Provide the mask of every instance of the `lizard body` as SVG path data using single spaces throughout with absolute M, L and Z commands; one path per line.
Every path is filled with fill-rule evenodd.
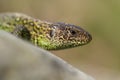
M 91 35 L 88 32 L 81 28 L 81 27 L 70 24 L 64 23 L 54 23 L 43 21 L 42 21 L 38 19 L 33 18 L 24 14 L 18 13 L 1 13 L 0 16 L 0 30 L 4 30 L 11 33 L 16 36 L 21 38 L 27 40 L 35 45 L 47 50 L 56 50 L 70 48 L 84 45 L 90 42 L 92 39 Z

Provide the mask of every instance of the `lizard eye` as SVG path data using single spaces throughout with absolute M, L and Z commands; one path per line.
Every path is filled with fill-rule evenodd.
M 72 30 L 69 32 L 73 35 L 77 34 L 76 33 L 76 31 Z

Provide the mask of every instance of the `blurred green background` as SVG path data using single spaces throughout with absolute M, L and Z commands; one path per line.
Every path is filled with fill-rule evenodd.
M 72 65 L 92 76 L 98 80 L 120 80 L 120 32 L 120 0 L 0 0 L 0 13 L 5 12 L 18 12 L 27 14 L 33 17 L 38 18 L 42 20 L 46 20 L 52 22 L 65 22 L 73 24 L 78 25 L 85 29 L 90 33 L 92 34 L 93 39 L 91 43 L 87 45 L 80 47 L 58 51 L 52 51 L 54 54 L 60 57 L 65 60 Z

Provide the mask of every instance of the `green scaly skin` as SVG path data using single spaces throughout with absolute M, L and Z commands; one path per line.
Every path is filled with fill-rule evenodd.
M 35 19 L 29 16 L 23 14 L 17 13 L 1 13 L 0 16 L 0 30 L 4 30 L 11 33 L 16 36 L 21 38 L 27 40 L 35 45 L 47 50 L 56 50 L 70 48 L 84 45 L 89 43 L 92 39 L 91 35 L 88 32 L 81 28 L 81 27 L 70 24 L 64 23 L 54 23 L 38 20 L 40 19 Z

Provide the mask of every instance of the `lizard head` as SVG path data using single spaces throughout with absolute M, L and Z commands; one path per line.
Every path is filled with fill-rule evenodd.
M 49 43 L 47 45 L 45 41 L 46 46 L 42 47 L 45 49 L 45 48 L 49 50 L 54 50 L 63 49 L 75 47 L 84 45 L 90 42 L 92 39 L 91 35 L 83 29 L 81 27 L 69 24 L 63 23 L 54 23 L 49 26 L 50 29 L 47 36 L 48 40 L 47 42 Z

